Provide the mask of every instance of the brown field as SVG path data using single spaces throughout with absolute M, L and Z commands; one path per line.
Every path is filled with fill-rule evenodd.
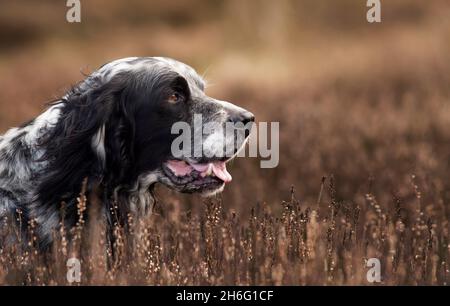
M 262 0 L 258 1 L 151 1 L 82 1 L 82 24 L 70 24 L 65 21 L 66 7 L 53 1 L 0 1 L 0 132 L 34 117 L 45 108 L 45 102 L 62 95 L 66 89 L 105 62 L 127 56 L 169 56 L 190 64 L 209 80 L 208 94 L 240 105 L 254 112 L 258 121 L 280 122 L 280 165 L 273 169 L 261 169 L 256 158 L 239 158 L 230 166 L 233 181 L 221 196 L 207 200 L 194 196 L 179 195 L 163 187 L 158 188 L 158 202 L 155 213 L 145 220 L 133 220 L 132 234 L 117 227 L 118 242 L 114 247 L 117 254 L 111 269 L 106 268 L 110 255 L 105 246 L 102 222 L 81 223 L 71 233 L 64 228 L 56 234 L 58 242 L 51 257 L 41 258 L 32 244 L 28 252 L 0 245 L 0 284 L 66 284 L 66 259 L 75 256 L 82 259 L 82 284 L 243 285 L 367 285 L 365 260 L 378 257 L 382 264 L 382 285 L 449 285 L 450 278 L 450 3 L 446 1 L 383 1 L 381 24 L 367 24 L 365 1 Z M 96 209 L 81 196 L 79 211 Z M 0 233 L 14 230 L 4 225 Z

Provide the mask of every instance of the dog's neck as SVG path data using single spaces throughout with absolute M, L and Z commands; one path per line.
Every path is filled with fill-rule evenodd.
M 127 218 L 126 214 L 140 215 L 150 213 L 155 202 L 152 190 L 154 185 L 157 181 L 157 172 L 148 172 L 126 182 L 116 180 L 113 173 L 109 173 L 106 164 L 105 133 L 105 126 L 101 126 L 86 146 L 92 146 L 82 151 L 85 156 L 77 156 L 78 165 L 70 165 L 70 159 L 66 162 L 77 171 L 71 171 L 70 183 L 76 186 L 70 193 L 66 191 L 62 192 L 56 187 L 60 182 L 56 180 L 49 183 L 52 198 L 42 201 L 39 185 L 43 180 L 56 175 L 50 166 L 52 161 L 45 159 L 45 146 L 41 146 L 41 140 L 56 127 L 61 114 L 61 105 L 51 106 L 47 111 L 25 126 L 8 131 L 0 140 L 0 209 L 0 217 L 8 212 L 15 214 L 19 211 L 24 219 L 22 223 L 27 224 L 27 220 L 34 220 L 37 227 L 37 233 L 44 247 L 49 246 L 53 238 L 52 235 L 59 227 L 61 223 L 61 203 L 65 201 L 65 223 L 69 227 L 74 225 L 78 219 L 77 202 L 82 188 L 82 182 L 86 179 L 86 196 L 89 205 L 89 198 L 93 197 L 100 201 L 106 220 L 112 227 L 113 223 L 110 213 L 114 205 L 121 205 L 121 222 L 126 222 Z M 61 169 L 60 178 L 69 173 Z M 89 207 L 85 212 L 89 213 Z M 63 163 L 61 167 L 67 166 Z

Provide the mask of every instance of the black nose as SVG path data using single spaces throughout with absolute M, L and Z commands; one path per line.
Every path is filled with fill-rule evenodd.
M 247 111 L 242 111 L 244 112 L 238 112 L 230 115 L 229 117 L 229 121 L 235 123 L 242 123 L 245 125 L 249 123 L 254 122 L 255 118 L 253 114 L 251 112 Z

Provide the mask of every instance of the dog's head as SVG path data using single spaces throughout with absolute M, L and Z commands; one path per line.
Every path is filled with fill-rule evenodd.
M 211 194 L 222 190 L 225 184 L 231 181 L 231 176 L 227 170 L 226 163 L 232 159 L 244 145 L 254 119 L 253 114 L 230 103 L 217 100 L 206 95 L 204 81 L 192 68 L 175 60 L 164 58 L 127 58 L 112 62 L 103 66 L 81 83 L 63 99 L 65 103 L 62 109 L 61 119 L 55 129 L 56 137 L 49 135 L 49 139 L 60 138 L 59 142 L 53 142 L 53 148 L 49 148 L 49 152 L 73 152 L 73 157 L 61 156 L 59 163 L 63 164 L 77 156 L 83 142 L 90 138 L 92 152 L 103 169 L 109 171 L 109 177 L 104 179 L 123 185 L 140 184 L 139 188 L 157 182 L 181 192 Z

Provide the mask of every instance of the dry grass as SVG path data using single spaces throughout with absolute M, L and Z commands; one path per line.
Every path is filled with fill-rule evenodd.
M 274 214 L 268 205 L 255 205 L 247 219 L 241 219 L 236 213 L 224 211 L 220 199 L 205 201 L 201 215 L 194 215 L 190 212 L 182 213 L 175 208 L 160 210 L 149 218 L 136 220 L 129 215 L 130 228 L 126 229 L 116 226 L 114 230 L 116 241 L 112 249 L 108 248 L 103 235 L 104 225 L 92 210 L 93 222 L 85 224 L 83 218 L 86 208 L 87 199 L 80 195 L 78 209 L 80 220 L 72 230 L 68 231 L 63 227 L 55 235 L 56 242 L 51 255 L 40 256 L 32 238 L 27 251 L 23 251 L 15 245 L 0 247 L 0 281 L 5 284 L 67 285 L 66 272 L 66 258 L 76 257 L 81 260 L 83 285 L 95 284 L 206 285 L 284 285 L 367 284 L 365 263 L 368 258 L 378 258 L 382 263 L 382 285 L 447 285 L 450 277 L 448 251 L 449 238 L 448 219 L 442 214 L 433 220 L 424 210 L 421 192 L 413 176 L 410 187 L 415 195 L 411 202 L 412 208 L 407 210 L 405 202 L 396 195 L 392 195 L 392 208 L 388 212 L 380 206 L 375 195 L 368 193 L 361 205 L 337 200 L 334 178 L 322 179 L 322 187 L 317 202 L 311 207 L 307 207 L 296 198 L 292 188 L 290 200 L 280 203 L 282 214 Z M 29 225 L 30 234 L 33 238 L 35 225 L 32 221 Z M 2 233 L 7 233 L 10 227 L 3 225 Z
M 450 43 L 450 8 L 447 1 L 398 1 L 383 4 L 383 22 L 379 25 L 367 25 L 363 1 L 332 1 L 327 5 L 314 1 L 260 1 L 257 6 L 249 1 L 201 2 L 198 10 L 188 10 L 190 3 L 183 1 L 178 5 L 162 2 L 148 7 L 145 1 L 132 0 L 132 5 L 97 0 L 86 3 L 83 23 L 79 27 L 62 23 L 56 27 L 64 10 L 46 1 L 38 8 L 47 14 L 22 9 L 29 5 L 18 1 L 2 4 L 0 35 L 5 44 L 0 45 L 0 129 L 5 130 L 42 112 L 42 101 L 49 100 L 80 79 L 80 68 L 86 72 L 108 60 L 131 55 L 163 55 L 175 57 L 193 65 L 210 80 L 209 94 L 234 102 L 254 111 L 259 121 L 280 121 L 280 165 L 274 169 L 260 169 L 257 159 L 238 159 L 230 166 L 234 179 L 221 198 L 204 201 L 197 197 L 179 195 L 160 187 L 157 213 L 144 220 L 129 216 L 134 226 L 128 231 L 117 227 L 118 244 L 111 250 L 106 249 L 102 222 L 82 222 L 72 231 L 63 228 L 58 232 L 54 255 L 42 259 L 31 244 L 28 253 L 0 246 L 0 284 L 66 284 L 66 259 L 74 255 L 82 259 L 82 284 L 367 284 L 365 260 L 374 256 L 382 261 L 383 284 L 448 284 L 450 280 L 450 243 L 449 239 L 450 201 L 449 163 L 450 141 Z M 96 206 L 80 196 L 80 210 L 96 214 Z M 289 195 L 292 184 L 296 192 Z M 112 260 L 112 251 L 119 255 Z M 31 234 L 35 225 L 29 224 Z

